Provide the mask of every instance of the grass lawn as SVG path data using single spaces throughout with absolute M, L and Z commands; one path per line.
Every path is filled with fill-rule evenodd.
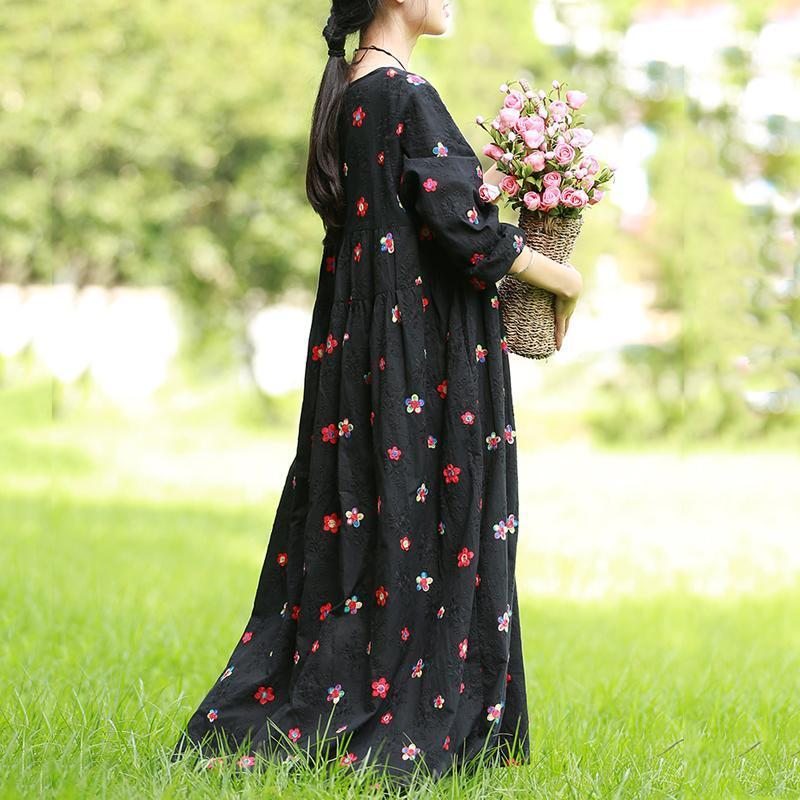
M 0 618 L 0 732 L 0 798 L 29 797 L 357 798 L 379 796 L 369 779 L 353 780 L 346 768 L 290 773 L 283 764 L 250 775 L 167 763 L 181 726 L 220 673 L 250 611 L 280 484 L 259 480 L 257 471 L 274 449 L 284 459 L 295 431 L 278 438 L 207 414 L 178 411 L 133 423 L 111 413 L 83 413 L 52 424 L 45 385 L 0 392 Z M 788 587 L 770 593 L 711 597 L 672 591 L 587 600 L 530 593 L 521 604 L 529 696 L 533 764 L 444 779 L 433 787 L 422 782 L 409 796 L 557 798 L 800 798 L 800 589 Z M 226 469 L 224 458 L 235 460 L 256 472 L 251 481 L 235 482 Z M 719 526 L 726 525 L 727 508 L 719 508 Z M 536 562 L 521 567 L 536 572 Z

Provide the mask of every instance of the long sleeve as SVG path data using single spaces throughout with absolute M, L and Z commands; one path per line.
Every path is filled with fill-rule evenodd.
M 408 86 L 408 100 L 404 105 L 402 139 L 403 169 L 399 196 L 405 209 L 418 217 L 422 238 L 434 239 L 451 265 L 478 286 L 499 280 L 522 251 L 526 239 L 523 230 L 515 225 L 500 221 L 498 207 L 480 198 L 479 189 L 483 181 L 480 161 L 454 121 L 436 89 L 428 81 Z

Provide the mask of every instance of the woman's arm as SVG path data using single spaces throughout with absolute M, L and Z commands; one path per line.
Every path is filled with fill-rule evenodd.
M 525 245 L 520 254 L 512 263 L 507 274 L 514 275 L 519 272 L 519 279 L 533 285 L 539 286 L 559 296 L 570 299 L 576 299 L 582 290 L 582 277 L 578 270 L 569 263 L 563 264 L 548 257 L 539 251 Z

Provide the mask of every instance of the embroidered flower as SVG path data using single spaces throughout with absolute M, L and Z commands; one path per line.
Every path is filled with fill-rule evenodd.
M 411 539 L 405 534 L 399 541 L 401 549 L 405 551 L 409 551 L 411 544 Z
M 288 560 L 288 554 L 284 552 L 280 552 L 277 556 L 276 560 L 279 566 L 283 567 L 287 564 Z
M 472 224 L 476 226 L 480 224 L 480 220 L 479 215 L 476 208 L 474 206 L 467 210 L 466 214 L 468 221 Z
M 516 432 L 509 423 L 504 429 L 504 434 L 506 442 L 513 445 Z
M 329 333 L 326 339 L 325 345 L 326 351 L 329 355 L 333 353 L 334 349 L 338 346 L 338 340 L 334 337 L 333 333 Z
M 384 252 L 394 253 L 395 249 L 393 235 L 391 232 L 387 232 L 380 240 L 381 244 L 381 250 Z
M 357 263 L 361 261 L 362 251 L 363 250 L 361 242 L 358 242 L 355 246 L 353 250 L 353 260 Z
M 319 648 L 320 644 L 319 639 L 316 639 L 312 644 L 310 652 L 313 653 L 317 652 Z
M 417 502 L 425 502 L 429 491 L 424 482 L 417 488 L 416 499 Z
M 206 715 L 209 722 L 214 722 L 218 717 L 218 709 L 211 708 Z
M 488 349 L 484 347 L 479 343 L 475 347 L 476 361 L 481 363 L 485 363 L 486 357 L 488 353 Z
M 356 206 L 357 214 L 358 216 L 363 217 L 366 215 L 369 205 L 369 204 L 362 195 L 357 202 Z
M 323 531 L 337 534 L 339 531 L 342 521 L 336 512 L 324 515 L 323 520 Z
M 457 563 L 459 567 L 467 567 L 469 566 L 474 555 L 474 552 L 468 549 L 465 545 L 457 555 Z
M 450 741 L 450 737 L 448 734 L 445 738 L 442 746 L 444 750 L 449 750 Z
M 503 518 L 500 521 L 495 523 L 492 527 L 494 531 L 494 538 L 499 539 L 506 540 L 506 533 L 508 533 L 508 529 L 506 527 L 506 522 Z
M 525 241 L 524 237 L 523 237 L 518 234 L 514 234 L 513 241 L 513 246 L 516 253 L 521 254 Z
M 317 361 L 321 360 L 325 353 L 325 343 L 320 343 L 312 346 L 312 360 Z
M 425 403 L 424 399 L 420 398 L 418 394 L 414 393 L 409 397 L 405 398 L 406 411 L 409 413 L 420 413 Z
M 517 519 L 512 512 L 505 520 L 505 525 L 508 533 L 515 533 L 517 527 L 519 523 Z
M 487 450 L 496 450 L 503 438 L 496 434 L 493 430 L 492 433 L 485 438 L 487 445 Z
M 350 752 L 340 757 L 340 765 L 345 766 L 352 765 L 358 758 L 355 753 Z
M 423 571 L 416 577 L 417 591 L 421 590 L 426 592 L 429 590 L 430 586 L 434 579 L 428 576 L 427 572 Z
M 429 176 L 422 184 L 423 188 L 430 193 L 436 191 L 438 184 L 436 180 Z
M 362 127 L 364 120 L 366 116 L 366 113 L 360 104 L 352 113 L 352 125 L 355 127 Z
M 247 643 L 253 638 L 253 634 L 251 631 L 248 631 L 244 632 L 241 638 L 242 643 Z
M 437 526 L 438 532 L 440 535 L 444 535 L 446 530 L 446 526 L 443 520 L 440 520 Z
M 440 709 L 443 707 L 445 701 L 443 696 L 440 694 L 433 699 L 433 704 L 435 708 Z
M 325 602 L 320 608 L 320 616 L 319 618 L 321 621 L 325 619 L 332 610 L 332 604 L 329 602 Z
M 403 122 L 399 122 L 396 126 L 395 131 L 396 135 L 402 135 L 402 134 L 404 130 L 404 124 Z
M 348 166 L 346 162 L 344 162 L 343 165 L 343 172 L 346 177 L 348 173 Z
M 424 666 L 424 662 L 421 657 L 412 668 L 411 675 L 412 678 L 421 678 Z
M 274 700 L 275 696 L 274 691 L 272 686 L 265 687 L 260 685 L 253 696 L 259 703 L 263 705 Z
M 335 706 L 345 694 L 345 691 L 342 689 L 341 684 L 338 683 L 328 689 L 327 700 L 331 701 Z
M 435 436 L 429 434 L 427 437 L 427 445 L 429 449 L 435 449 L 437 445 L 438 441 Z
M 508 632 L 511 614 L 510 606 L 502 615 L 498 617 L 498 631 Z
M 336 261 L 335 256 L 328 256 L 325 260 L 326 271 L 331 273 L 335 273 Z
M 403 627 L 400 632 L 400 636 L 402 641 L 406 641 L 409 639 L 410 635 L 410 631 L 409 631 L 408 627 Z
M 380 717 L 380 722 L 385 725 L 389 724 L 393 718 L 392 712 L 388 711 Z
M 458 645 L 458 655 L 461 660 L 466 660 L 468 649 L 468 638 L 464 638 Z
M 346 511 L 347 523 L 352 526 L 356 528 L 360 526 L 360 523 L 364 516 L 363 512 L 360 512 L 356 506 L 351 509 Z
M 301 736 L 301 731 L 299 727 L 292 727 L 288 732 L 288 736 L 293 742 L 297 742 Z
M 445 607 L 444 606 L 440 606 L 440 607 L 437 611 L 437 618 L 441 619 L 444 615 L 445 611 Z
M 372 682 L 372 695 L 380 697 L 384 700 L 386 698 L 390 685 L 385 677 L 380 677 L 380 678 Z
M 382 585 L 375 590 L 376 603 L 380 606 L 385 606 L 389 597 L 389 593 L 387 589 Z
M 447 386 L 448 382 L 445 378 L 437 387 L 437 391 L 442 399 L 445 399 L 447 395 Z
M 462 422 L 466 425 L 470 425 L 474 424 L 476 417 L 474 412 L 470 410 L 465 410 L 460 417 Z
M 345 601 L 345 612 L 350 614 L 355 615 L 362 606 L 363 605 L 362 601 L 358 600 L 357 595 L 353 595 L 353 596 Z
M 350 438 L 351 434 L 354 429 L 354 425 L 350 422 L 348 418 L 344 418 L 343 420 L 339 421 L 338 426 L 338 433 L 340 437 L 343 436 L 346 438 Z
M 406 81 L 414 85 L 421 85 L 426 83 L 426 80 L 417 74 L 413 73 L 409 73 L 407 76 Z
M 403 760 L 415 760 L 416 756 L 421 752 L 417 746 L 412 742 L 405 746 L 402 747 L 402 756 Z
M 393 445 L 387 449 L 387 453 L 390 459 L 394 461 L 398 461 L 402 455 L 402 451 L 397 445 Z
M 449 152 L 448 148 L 440 141 L 432 149 L 432 153 L 438 157 L 447 157 Z
M 331 423 L 321 429 L 322 437 L 322 441 L 334 444 L 338 443 L 338 431 L 336 425 Z
M 458 483 L 461 470 L 461 468 L 450 463 L 443 469 L 444 478 L 446 483 Z
M 254 756 L 244 755 L 237 762 L 238 767 L 247 768 L 254 766 L 255 762 Z
M 495 723 L 499 723 L 504 703 L 500 702 L 492 706 L 487 707 L 488 714 L 487 715 L 487 720 Z
M 396 323 L 401 321 L 401 311 L 399 305 L 395 304 L 392 308 L 392 321 Z
M 377 163 L 382 166 L 385 162 L 385 152 L 383 151 L 379 151 L 376 156 Z

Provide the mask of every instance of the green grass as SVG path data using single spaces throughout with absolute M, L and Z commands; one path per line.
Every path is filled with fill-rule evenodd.
M 0 599 L 0 797 L 358 798 L 379 796 L 369 775 L 358 778 L 339 766 L 291 770 L 280 764 L 248 775 L 167 762 L 182 725 L 220 673 L 249 613 L 277 499 L 275 479 L 238 481 L 215 458 L 224 448 L 255 468 L 271 447 L 284 454 L 292 449 L 292 437 L 244 429 L 213 416 L 166 413 L 142 422 L 95 410 L 51 423 L 45 385 L 0 392 L 0 554 L 3 564 Z M 422 780 L 409 796 L 557 798 L 791 798 L 800 796 L 800 589 L 757 595 L 711 598 L 671 592 L 588 602 L 530 595 L 521 608 L 528 682 L 533 759 L 530 766 L 453 776 L 432 786 Z

